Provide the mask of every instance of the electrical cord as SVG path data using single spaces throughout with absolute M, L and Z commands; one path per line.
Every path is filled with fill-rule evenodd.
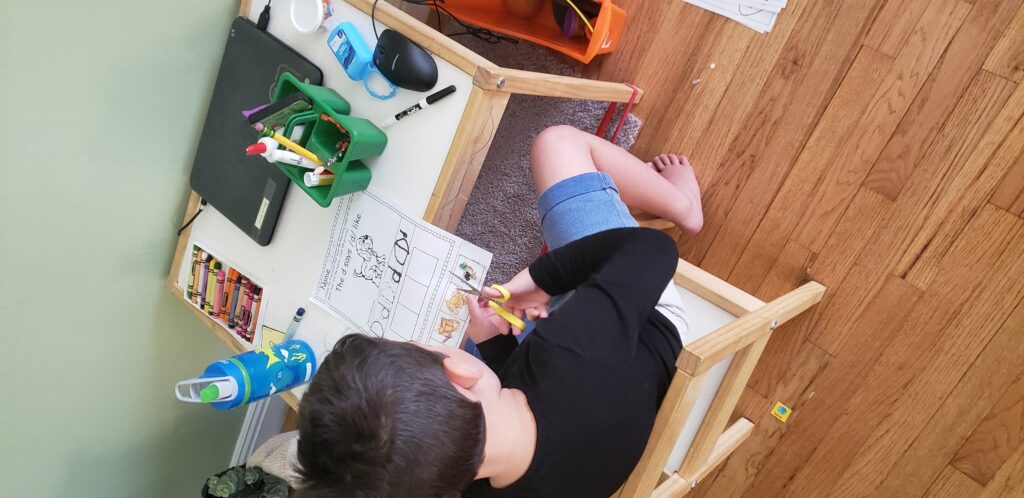
M 445 0 L 405 0 L 407 3 L 426 6 L 434 8 L 436 16 L 437 26 L 437 31 L 446 36 L 450 37 L 470 35 L 487 43 L 496 44 L 503 42 L 518 44 L 519 40 L 514 38 L 499 34 L 489 30 L 468 24 L 459 19 L 448 10 L 443 4 Z M 450 33 L 446 34 L 442 31 L 441 20 L 441 11 L 446 14 L 462 27 L 464 31 L 455 33 Z M 371 22 L 375 36 L 379 41 L 379 36 L 376 25 L 375 14 L 376 7 L 379 0 L 374 0 L 371 9 Z
M 203 210 L 203 207 L 207 206 L 207 201 L 204 199 L 200 199 L 200 207 L 197 211 L 182 227 L 178 229 L 177 234 L 180 236 L 184 230 L 190 226 Z
M 260 14 L 258 18 L 257 24 L 257 28 L 262 31 L 266 31 L 268 27 L 270 19 L 271 1 L 273 0 L 268 0 L 267 3 Z

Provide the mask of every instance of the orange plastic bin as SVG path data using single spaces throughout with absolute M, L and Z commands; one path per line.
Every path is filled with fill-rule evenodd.
M 612 52 L 617 45 L 626 21 L 626 11 L 613 4 L 612 0 L 596 0 L 601 5 L 596 22 L 592 21 L 595 30 L 590 37 L 567 37 L 555 22 L 551 1 L 545 0 L 541 9 L 533 16 L 525 19 L 511 16 L 504 8 L 502 0 L 446 0 L 443 5 L 458 19 L 493 31 L 530 41 L 551 48 L 587 64 L 598 55 Z

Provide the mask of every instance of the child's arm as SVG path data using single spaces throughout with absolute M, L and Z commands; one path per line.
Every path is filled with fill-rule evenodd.
M 576 241 L 540 257 L 528 269 L 539 288 L 551 296 L 575 289 L 576 293 L 547 319 L 537 323 L 537 331 L 550 342 L 583 354 L 602 356 L 632 355 L 635 350 L 638 332 L 653 310 L 676 268 L 678 254 L 673 241 L 661 232 L 649 229 L 624 228 L 605 231 Z

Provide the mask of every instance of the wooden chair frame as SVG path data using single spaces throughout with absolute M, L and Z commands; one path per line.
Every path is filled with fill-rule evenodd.
M 753 370 L 765 347 L 773 330 L 820 301 L 826 289 L 817 282 L 809 282 L 768 303 L 764 302 L 680 259 L 674 279 L 675 283 L 738 318 L 684 347 L 677 362 L 677 370 L 659 410 L 652 433 L 640 461 L 627 481 L 614 496 L 621 498 L 682 496 L 729 456 L 753 431 L 754 423 L 741 417 L 727 428 L 728 422 Z M 710 368 L 735 355 L 691 444 L 678 470 L 666 475 L 664 469 L 707 378 Z

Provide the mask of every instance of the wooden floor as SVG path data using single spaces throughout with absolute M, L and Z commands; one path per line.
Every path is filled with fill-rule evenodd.
M 797 284 L 807 272 L 830 289 L 815 311 L 776 332 L 742 400 L 740 413 L 757 423 L 756 432 L 722 467 L 699 484 L 694 496 L 739 496 L 1024 496 L 1024 148 L 1024 0 L 791 0 L 772 33 L 764 36 L 677 0 L 615 0 L 631 12 L 627 35 L 616 53 L 588 67 L 589 76 L 637 83 L 648 92 L 636 111 L 646 121 L 634 151 L 644 158 L 660 152 L 686 153 L 696 167 L 703 191 L 707 225 L 699 236 L 678 238 L 683 257 L 766 300 Z M 768 415 L 777 400 L 795 410 L 786 425 Z

